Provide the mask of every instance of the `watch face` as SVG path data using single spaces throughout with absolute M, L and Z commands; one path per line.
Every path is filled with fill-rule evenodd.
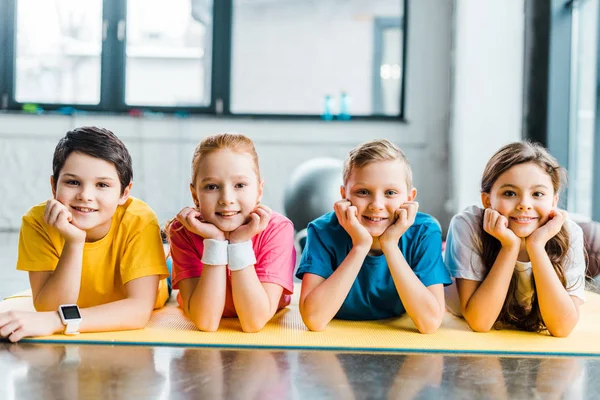
M 61 306 L 61 309 L 65 320 L 74 319 L 80 319 L 81 317 L 79 310 L 79 308 L 75 305 L 71 306 Z

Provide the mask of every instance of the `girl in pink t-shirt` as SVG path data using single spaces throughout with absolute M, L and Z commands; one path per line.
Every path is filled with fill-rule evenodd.
M 168 226 L 173 264 L 173 287 L 179 290 L 178 302 L 198 328 L 203 331 L 214 331 L 218 328 L 221 317 L 238 317 L 244 332 L 255 332 L 261 330 L 277 311 L 289 304 L 293 288 L 293 271 L 295 266 L 294 231 L 291 221 L 260 203 L 263 191 L 264 182 L 260 176 L 258 158 L 253 142 L 244 135 L 226 133 L 207 137 L 196 148 L 192 162 L 192 178 L 190 189 L 195 207 L 185 207 Z

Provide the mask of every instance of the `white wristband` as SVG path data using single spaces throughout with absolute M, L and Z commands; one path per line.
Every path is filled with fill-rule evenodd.
M 228 261 L 228 256 L 227 251 L 228 241 L 222 241 L 211 239 L 204 239 L 203 243 L 204 247 L 201 262 L 206 265 L 227 265 Z
M 241 270 L 251 265 L 254 265 L 256 262 L 255 254 L 252 245 L 252 240 L 247 240 L 249 241 L 239 243 L 229 244 L 227 248 L 228 256 L 228 267 L 230 271 L 236 271 Z

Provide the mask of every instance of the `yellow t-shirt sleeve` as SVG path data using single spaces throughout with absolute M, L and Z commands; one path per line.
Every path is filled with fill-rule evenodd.
M 60 256 L 59 250 L 57 247 L 58 243 L 53 242 L 50 234 L 47 230 L 39 216 L 32 215 L 29 213 L 23 217 L 20 233 L 18 249 L 17 270 L 30 271 L 54 271 L 58 263 Z
M 157 221 L 151 221 L 130 237 L 127 244 L 122 258 L 120 264 L 120 271 L 123 285 L 124 284 L 134 279 L 154 275 L 159 275 L 159 279 L 167 278 L 169 274 L 166 264 L 166 258 L 160 234 L 160 229 Z

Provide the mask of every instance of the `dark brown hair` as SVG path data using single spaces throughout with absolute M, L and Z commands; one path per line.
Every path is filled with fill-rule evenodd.
M 481 193 L 490 193 L 493 185 L 502 174 L 514 166 L 527 163 L 535 164 L 544 170 L 551 178 L 554 194 L 559 194 L 566 181 L 566 172 L 542 145 L 525 141 L 507 144 L 496 152 L 487 163 L 482 177 L 481 188 Z M 530 310 L 518 304 L 516 296 L 517 276 L 513 274 L 504 304 L 496 322 L 496 328 L 508 325 L 521 330 L 539 332 L 546 329 L 539 307 L 534 280 L 532 284 L 534 293 Z M 559 233 L 548 241 L 545 248 L 554 269 L 562 284 L 566 289 L 565 263 L 570 244 L 570 236 L 564 224 Z M 501 242 L 483 230 L 483 212 L 480 227 L 481 231 L 479 244 L 484 264 L 488 273 L 495 261 L 501 248 Z
M 126 147 L 120 139 L 109 130 L 102 128 L 88 126 L 77 128 L 67 132 L 64 137 L 60 139 L 55 149 L 53 159 L 53 168 L 54 188 L 55 190 L 60 173 L 68 157 L 71 153 L 76 152 L 84 154 L 110 162 L 115 166 L 120 182 L 122 194 L 133 178 L 132 160 Z

